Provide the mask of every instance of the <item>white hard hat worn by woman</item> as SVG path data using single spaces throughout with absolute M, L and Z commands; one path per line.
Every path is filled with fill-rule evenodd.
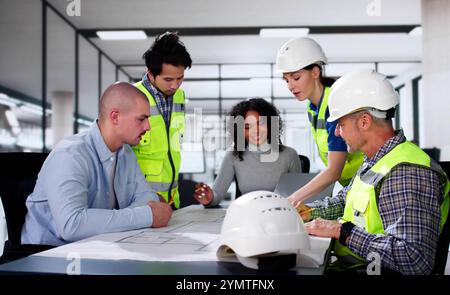
M 278 52 L 276 66 L 276 71 L 283 73 L 295 72 L 313 64 L 323 65 L 327 63 L 327 59 L 320 45 L 313 40 L 309 38 L 298 38 L 289 41 L 282 46 Z

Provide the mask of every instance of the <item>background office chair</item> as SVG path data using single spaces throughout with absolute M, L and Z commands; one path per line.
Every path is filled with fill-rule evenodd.
M 304 173 L 309 173 L 310 169 L 310 163 L 309 158 L 303 155 L 298 155 L 300 160 L 301 166 L 301 172 Z M 237 198 L 241 196 L 242 194 L 239 188 L 239 185 L 236 177 L 235 175 L 234 182 L 235 180 L 236 189 L 235 198 Z
M 441 161 L 440 160 L 440 149 L 435 147 L 433 148 L 423 148 L 422 150 L 426 153 L 433 159 L 437 162 Z
M 301 172 L 304 173 L 309 173 L 310 171 L 310 163 L 309 158 L 303 155 L 299 155 L 299 157 L 301 165 Z
M 238 182 L 236 176 L 234 177 L 235 185 L 235 199 L 236 199 L 242 195 L 241 191 L 240 191 Z
M 181 174 L 180 174 L 178 183 L 178 187 L 180 199 L 180 208 L 186 207 L 190 205 L 198 205 L 199 203 L 195 200 L 194 196 L 195 186 L 198 183 L 194 181 L 189 179 L 183 179 L 183 175 Z
M 52 248 L 54 246 L 42 245 L 29 245 L 21 244 L 21 232 L 27 211 L 25 202 L 29 194 L 33 191 L 40 169 L 48 154 L 46 153 L 15 153 L 0 153 L 0 161 L 1 165 L 0 174 L 0 194 L 4 209 L 6 219 L 8 235 L 8 239 L 5 243 L 3 255 L 0 258 L 0 263 L 10 261 Z
M 438 245 L 436 253 L 435 263 L 433 271 L 433 274 L 444 275 L 446 263 L 447 263 L 447 258 L 449 250 L 450 238 L 450 228 L 449 219 L 447 219 L 439 238 Z M 445 162 L 439 162 L 440 165 L 449 178 L 450 176 L 450 161 Z M 450 207 L 449 209 L 449 216 L 450 214 Z

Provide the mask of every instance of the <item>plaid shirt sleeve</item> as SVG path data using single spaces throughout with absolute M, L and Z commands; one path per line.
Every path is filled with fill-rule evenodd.
M 350 189 L 350 185 L 345 187 L 336 195 L 332 197 L 327 197 L 322 200 L 318 200 L 306 205 L 315 209 L 311 213 L 311 220 L 320 217 L 324 219 L 332 220 L 336 220 L 343 216 L 344 209 L 345 205 L 346 196 L 349 189 Z
M 350 236 L 348 247 L 361 257 L 367 257 L 370 252 L 377 252 L 380 256 L 382 266 L 406 274 L 430 274 L 433 268 L 440 229 L 440 203 L 443 197 L 443 188 L 439 180 L 439 175 L 431 170 L 414 166 L 400 165 L 392 170 L 390 174 L 381 185 L 378 202 L 378 207 L 385 230 L 385 234 L 370 234 L 363 229 L 355 226 Z

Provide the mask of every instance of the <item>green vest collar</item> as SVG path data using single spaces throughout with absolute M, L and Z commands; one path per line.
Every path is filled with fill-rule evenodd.
M 308 118 L 311 124 L 312 128 L 317 129 L 325 129 L 326 131 L 326 111 L 328 107 L 328 98 L 330 91 L 330 87 L 325 86 L 323 91 L 322 96 L 319 102 L 318 109 L 318 113 L 317 111 L 312 109 L 312 104 L 309 100 L 307 109 L 308 111 Z

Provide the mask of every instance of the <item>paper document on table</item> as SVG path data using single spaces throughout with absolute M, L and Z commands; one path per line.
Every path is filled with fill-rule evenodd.
M 33 255 L 39 256 L 64 258 L 73 257 L 74 252 L 82 259 L 133 260 L 144 261 L 219 261 L 216 254 L 219 244 L 221 226 L 226 213 L 226 209 L 206 209 L 199 205 L 194 205 L 174 211 L 173 215 L 167 227 L 159 228 L 149 228 L 138 230 L 116 233 L 103 234 L 93 237 L 38 253 Z M 318 267 L 322 264 L 330 239 L 311 237 L 311 250 L 302 251 L 298 261 L 300 266 L 309 267 Z
M 34 255 L 50 257 L 67 257 L 71 253 L 78 253 L 82 259 L 112 259 L 116 260 L 123 259 L 147 261 L 217 261 L 216 253 L 220 231 L 226 209 L 204 209 L 202 205 L 188 207 L 175 211 L 167 227 L 154 229 L 150 228 L 132 231 L 117 233 L 103 234 L 42 252 Z
M 330 244 L 331 238 L 326 238 L 311 236 L 309 236 L 311 248 L 308 250 L 299 250 L 297 258 L 297 267 L 316 268 L 320 267 L 321 265 L 325 263 L 324 258 L 325 260 L 327 250 L 328 250 Z M 231 262 L 240 263 L 238 259 L 234 253 L 227 251 L 223 247 L 223 251 L 220 254 L 220 260 L 226 262 Z
M 324 261 L 326 254 L 330 244 L 331 238 L 326 238 L 313 236 L 309 235 L 310 239 L 311 249 L 309 250 L 300 250 L 300 254 L 297 260 L 297 266 L 304 267 L 318 267 L 326 262 Z

